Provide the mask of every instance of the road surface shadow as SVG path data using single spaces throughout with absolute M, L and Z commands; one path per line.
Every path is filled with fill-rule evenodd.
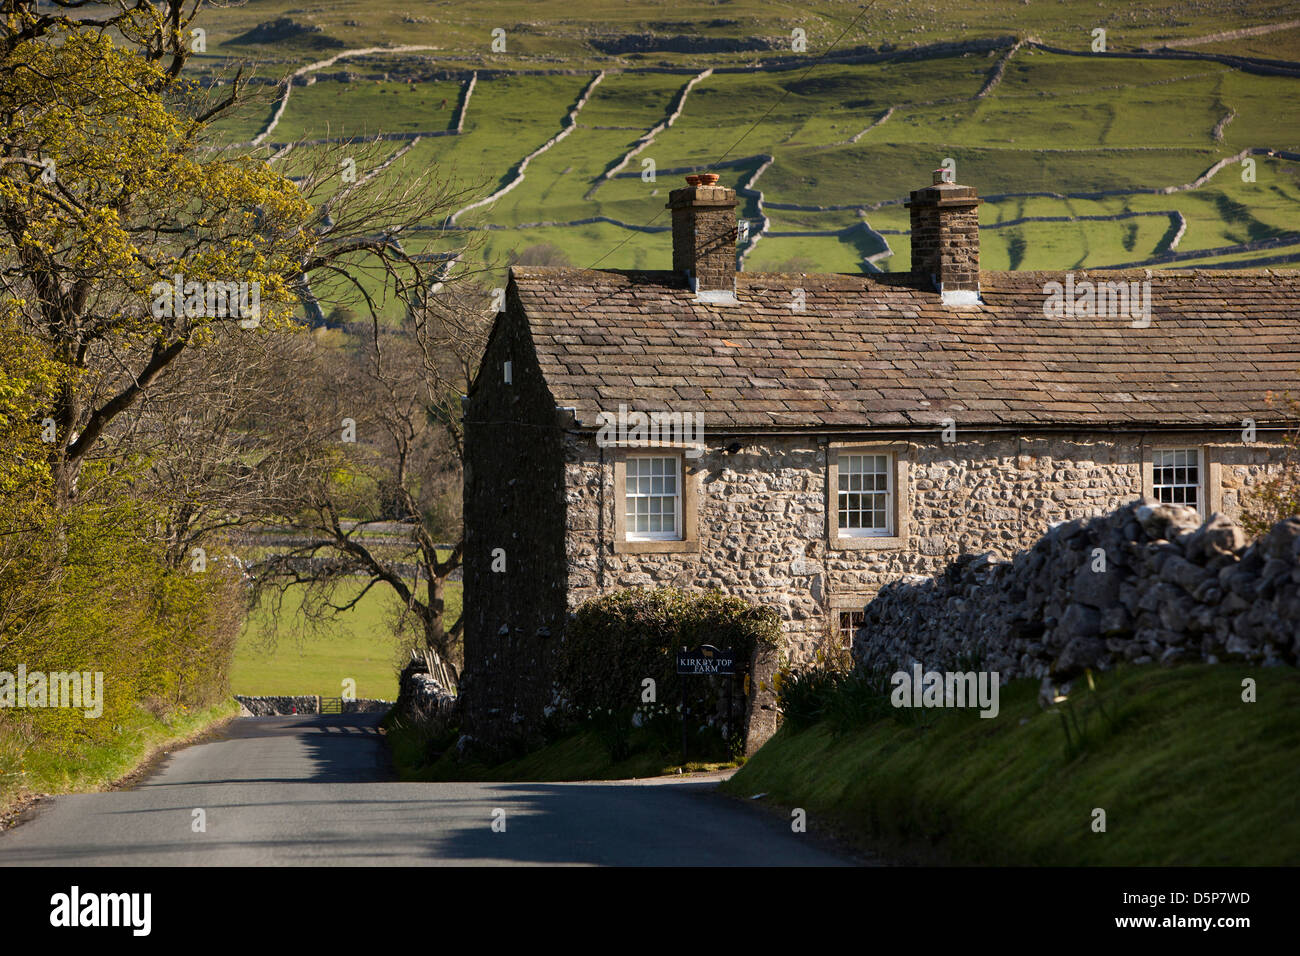
M 672 784 L 653 786 L 613 783 L 529 783 L 489 785 L 494 802 L 476 826 L 465 826 L 428 839 L 426 845 L 431 857 L 441 860 L 481 863 L 554 865 L 559 864 L 672 866 L 844 866 L 859 863 L 815 833 L 815 821 L 809 821 L 809 832 L 797 833 L 780 820 L 718 797 L 713 784 Z
M 153 773 L 136 782 L 131 789 L 184 785 L 252 783 L 331 783 L 395 781 L 389 750 L 379 729 L 382 712 L 344 715 L 308 715 L 240 718 L 228 723 L 221 733 L 202 742 L 202 746 L 217 748 L 230 747 L 247 754 L 249 746 L 265 760 L 237 760 L 226 775 L 193 772 L 189 764 L 176 759 L 186 748 L 170 752 Z M 266 774 L 239 772 L 250 764 L 262 763 L 277 770 Z

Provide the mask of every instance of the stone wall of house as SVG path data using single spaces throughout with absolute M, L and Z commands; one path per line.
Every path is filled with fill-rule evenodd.
M 1300 657 L 1300 519 L 1286 519 L 1249 546 L 1244 531 L 1228 516 L 1218 513 L 1203 521 L 1194 509 L 1133 502 L 1109 514 L 1060 524 L 1008 561 L 968 554 L 936 577 L 903 579 L 886 586 L 866 608 L 864 622 L 854 638 L 854 658 L 873 670 L 909 669 L 915 661 L 932 670 L 991 670 L 1004 678 L 1039 677 L 1066 682 L 1090 667 L 1106 671 L 1122 660 L 1140 663 L 1233 659 L 1266 665 L 1295 664 Z
M 910 462 L 904 503 L 911 530 L 905 547 L 889 550 L 829 550 L 826 527 L 828 442 L 814 438 L 737 439 L 744 446 L 734 454 L 725 451 L 732 438 L 711 440 L 697 464 L 702 470 L 698 508 L 699 552 L 632 554 L 614 553 L 614 482 L 611 450 L 597 448 L 591 436 L 570 432 L 565 439 L 569 610 L 588 598 L 625 587 L 717 587 L 751 601 L 776 606 L 784 619 L 789 654 L 797 662 L 809 660 L 823 642 L 836 643 L 837 610 L 861 609 L 881 587 L 906 575 L 936 575 L 961 555 L 989 552 L 1003 559 L 1030 547 L 1052 524 L 1107 513 L 1142 496 L 1143 442 L 1151 446 L 1156 436 L 1002 436 L 970 433 L 944 444 L 936 430 L 934 443 L 910 443 L 903 457 Z M 1243 492 L 1268 468 L 1276 449 L 1262 442 L 1246 445 L 1231 440 L 1240 433 L 1183 434 L 1172 445 L 1215 443 L 1224 513 L 1237 516 Z
M 497 323 L 479 372 L 492 380 L 478 382 L 465 405 L 464 525 L 466 530 L 464 568 L 464 663 L 458 687 L 466 749 L 478 741 L 486 756 L 537 742 L 542 708 L 551 700 L 551 653 L 566 620 L 564 502 L 561 431 L 554 403 L 537 364 L 535 352 L 512 285 L 507 291 L 507 320 Z M 505 383 L 504 362 L 511 362 L 511 382 Z

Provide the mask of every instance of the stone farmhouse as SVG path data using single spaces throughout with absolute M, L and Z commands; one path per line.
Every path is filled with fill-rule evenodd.
M 868 275 L 765 274 L 737 272 L 735 193 L 707 175 L 671 192 L 672 270 L 647 271 L 514 268 L 472 392 L 466 398 L 465 726 L 483 740 L 533 727 L 550 700 L 549 659 L 570 612 L 587 598 L 630 586 L 714 587 L 780 609 L 789 657 L 806 662 L 819 647 L 846 646 L 876 589 L 899 576 L 937 573 L 962 554 L 992 552 L 1004 557 L 1027 546 L 1056 522 L 1103 513 L 1142 496 L 1236 516 L 1248 489 L 1273 462 L 1286 420 L 1282 394 L 1300 395 L 1300 273 L 1272 271 L 980 272 L 977 193 L 936 174 L 934 183 L 911 193 L 912 272 Z

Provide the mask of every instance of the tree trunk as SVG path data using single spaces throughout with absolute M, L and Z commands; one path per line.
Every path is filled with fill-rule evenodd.
M 430 570 L 427 582 L 427 599 L 424 623 L 426 646 L 436 654 L 448 668 L 454 678 L 459 679 L 458 664 L 444 624 L 445 605 L 444 601 L 445 579 L 437 576 Z

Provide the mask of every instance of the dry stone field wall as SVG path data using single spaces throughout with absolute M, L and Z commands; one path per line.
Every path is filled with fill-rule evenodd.
M 928 667 L 992 670 L 1005 677 L 1052 677 L 1067 681 L 1087 668 L 1106 670 L 1123 661 L 1134 663 L 1239 660 L 1266 665 L 1295 665 L 1300 654 L 1300 518 L 1286 519 L 1251 544 L 1235 521 L 1219 513 L 1202 522 L 1194 509 L 1135 501 L 1107 515 L 1057 524 L 1032 547 L 1003 562 L 988 554 L 960 558 L 937 577 L 904 579 L 885 587 L 866 608 L 865 619 L 854 640 L 854 658 L 871 669 L 895 670 L 917 661 Z
M 427 667 L 421 662 L 411 662 L 400 673 L 398 702 L 394 705 L 398 716 L 412 724 L 433 728 L 446 728 L 454 725 L 458 715 L 458 698 L 438 680 L 428 673 Z
M 312 695 L 280 696 L 253 696 L 235 695 L 235 699 L 241 706 L 241 716 L 278 716 L 311 715 L 321 713 L 320 696 Z M 342 712 L 346 714 L 355 713 L 386 712 L 392 707 L 393 702 L 379 699 L 357 699 L 341 701 Z

